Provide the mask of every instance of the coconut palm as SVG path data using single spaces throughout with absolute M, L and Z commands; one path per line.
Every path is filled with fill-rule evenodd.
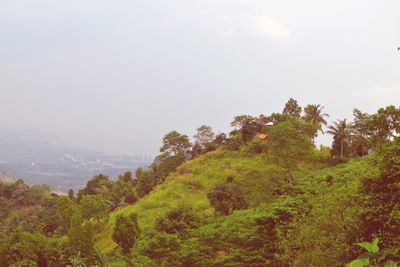
M 303 118 L 304 121 L 313 123 L 317 125 L 319 130 L 324 134 L 323 130 L 322 129 L 322 125 L 327 125 L 327 120 L 326 122 L 325 117 L 329 117 L 330 116 L 326 113 L 322 113 L 322 109 L 325 107 L 320 105 L 316 105 L 308 104 L 304 109 L 305 114 Z
M 333 125 L 328 126 L 329 131 L 328 129 L 327 133 L 332 134 L 340 143 L 340 157 L 343 158 L 344 146 L 345 139 L 349 137 L 349 126 L 346 122 L 346 119 L 343 120 L 338 120 L 337 122 L 333 122 Z

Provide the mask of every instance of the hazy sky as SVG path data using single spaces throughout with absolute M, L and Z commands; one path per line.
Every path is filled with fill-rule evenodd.
M 255 116 L 282 111 L 285 102 L 291 97 L 297 99 L 300 105 L 321 104 L 330 115 L 329 121 L 352 117 L 353 107 L 373 114 L 379 107 L 400 104 L 400 52 L 396 50 L 400 45 L 400 1 L 340 0 L 269 1 L 265 0 L 170 0 L 166 1 L 78 0 L 59 1 L 55 0 L 1 0 L 0 6 L 0 128 L 38 130 L 64 144 L 112 153 L 157 154 L 162 137 L 172 129 L 192 137 L 197 127 L 207 123 L 217 132 L 230 132 L 229 125 L 235 115 L 247 114 Z M 328 136 L 321 142 L 329 142 Z

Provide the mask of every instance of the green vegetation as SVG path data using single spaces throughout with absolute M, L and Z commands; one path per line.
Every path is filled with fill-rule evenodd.
M 321 105 L 308 105 L 303 110 L 294 99 L 289 99 L 282 112 L 256 118 L 248 115 L 236 116 L 231 124 L 234 129 L 228 134 L 214 134 L 210 126 L 203 125 L 198 128 L 191 145 L 188 136 L 172 131 L 164 136 L 160 152 L 148 170 L 137 169 L 133 178 L 132 172 L 126 172 L 114 180 L 103 174 L 95 175 L 77 195 L 70 189 L 68 197 L 51 194 L 47 185 L 27 187 L 21 179 L 9 184 L 0 183 L 0 266 L 289 266 L 384 266 L 395 266 L 399 260 L 400 229 L 400 180 L 400 110 L 390 106 L 370 115 L 354 109 L 354 121 L 339 120 L 327 128 L 333 136 L 332 148 L 322 147 L 315 149 L 314 139 L 326 123 L 326 116 Z M 267 140 L 252 138 L 259 133 L 269 135 Z

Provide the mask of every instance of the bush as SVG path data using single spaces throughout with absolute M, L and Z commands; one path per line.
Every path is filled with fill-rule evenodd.
M 215 190 L 207 194 L 210 204 L 214 207 L 216 212 L 225 215 L 231 214 L 234 210 L 247 209 L 248 207 L 248 203 L 244 198 L 241 191 L 233 185 L 220 184 L 215 187 Z
M 139 236 L 140 230 L 137 221 L 137 214 L 133 213 L 127 216 L 123 215 L 118 215 L 116 221 L 114 229 L 112 235 L 113 240 L 122 248 L 124 255 L 128 254 L 130 250 L 135 244 Z
M 197 228 L 202 225 L 203 221 L 201 217 L 198 212 L 191 207 L 186 205 L 181 205 L 177 207 L 170 210 L 165 216 L 159 217 L 156 221 L 155 229 L 161 232 L 165 232 L 169 234 L 177 234 L 181 237 L 185 237 L 187 230 Z
M 268 149 L 268 146 L 267 141 L 260 140 L 256 139 L 253 139 L 248 145 L 245 150 L 246 152 L 256 154 L 267 153 Z

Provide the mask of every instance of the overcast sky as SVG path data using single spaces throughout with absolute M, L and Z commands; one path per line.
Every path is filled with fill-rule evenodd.
M 170 0 L 166 1 L 78 0 L 59 1 L 55 0 L 1 0 L 0 5 L 0 128 L 37 130 L 63 144 L 111 153 L 156 154 L 166 133 L 174 130 L 192 137 L 197 127 L 206 124 L 212 126 L 215 132 L 230 132 L 229 125 L 234 116 L 244 114 L 256 116 L 281 111 L 286 101 L 291 97 L 297 99 L 300 105 L 321 104 L 330 116 L 329 121 L 352 117 L 353 107 L 372 114 L 380 107 L 392 104 L 398 106 L 400 101 L 400 39 L 400 1 L 340 0 L 269 1 L 265 0 Z M 321 142 L 329 143 L 330 137 L 324 137 Z

